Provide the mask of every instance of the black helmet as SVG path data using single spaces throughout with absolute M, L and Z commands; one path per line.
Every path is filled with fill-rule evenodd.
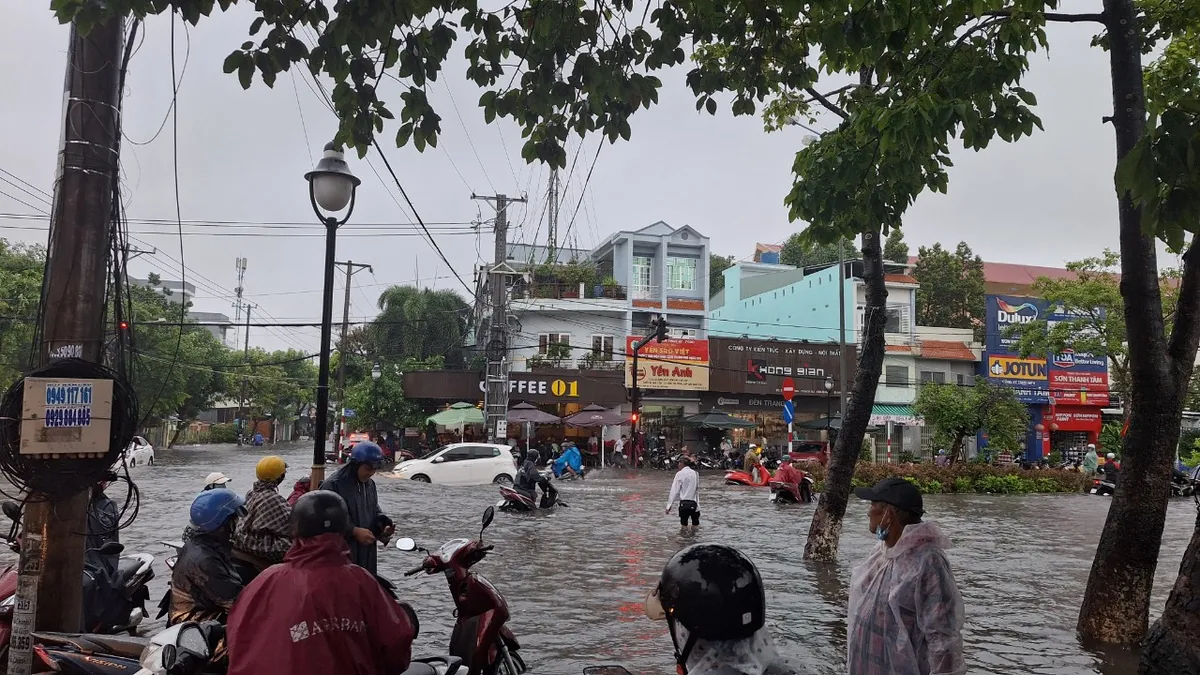
M 696 640 L 735 640 L 750 637 L 765 624 L 765 594 L 759 572 L 751 560 L 735 548 L 718 544 L 695 544 L 678 552 L 667 562 L 656 588 L 647 599 L 647 614 L 653 618 L 666 618 L 675 645 L 677 663 L 684 667 Z M 673 627 L 676 622 L 688 631 L 688 642 L 681 648 Z
M 534 449 L 529 449 L 526 456 L 526 459 L 535 463 L 536 464 L 540 457 L 538 450 Z
M 306 538 L 328 533 L 346 534 L 351 528 L 347 505 L 341 496 L 334 492 L 325 490 L 317 490 L 305 494 L 297 500 L 291 511 L 291 521 L 298 537 Z

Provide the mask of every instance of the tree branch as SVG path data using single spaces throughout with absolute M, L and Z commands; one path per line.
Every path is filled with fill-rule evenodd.
M 1184 262 L 1175 312 L 1176 317 L 1166 351 L 1178 367 L 1185 362 L 1190 373 L 1200 339 L 1200 250 L 1194 237 L 1183 257 Z
M 1051 22 L 1065 22 L 1069 23 L 1080 22 L 1090 22 L 1105 23 L 1106 17 L 1103 12 L 1099 13 L 1075 14 L 1051 12 L 1045 12 L 1041 14 L 1045 20 Z M 984 15 L 998 17 L 1010 17 L 1014 14 L 1012 9 L 996 10 L 984 12 Z
M 826 96 L 821 94 L 811 87 L 806 87 L 805 92 L 809 94 L 815 100 L 819 102 L 826 108 L 840 117 L 844 120 L 849 118 L 848 114 L 838 106 L 831 102 Z M 859 85 L 850 85 L 854 87 Z

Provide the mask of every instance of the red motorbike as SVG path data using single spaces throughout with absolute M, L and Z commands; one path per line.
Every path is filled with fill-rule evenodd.
M 742 471 L 728 471 L 725 476 L 724 480 L 727 485 L 738 485 L 758 487 L 764 487 L 769 485 L 772 476 L 771 472 L 764 467 L 759 466 L 757 473 L 759 478 L 756 481 L 752 474 Z
M 470 571 L 471 567 L 482 560 L 495 546 L 482 543 L 483 533 L 494 519 L 495 508 L 490 506 L 483 513 L 481 530 L 478 541 L 462 538 L 450 540 L 433 552 L 418 546 L 412 538 L 400 538 L 395 545 L 402 551 L 419 550 L 427 555 L 421 565 L 404 574 L 410 576 L 423 572 L 430 574 L 444 572 L 456 607 L 456 621 L 450 638 L 449 654 L 461 659 L 468 669 L 468 675 L 520 675 L 528 669 L 518 653 L 520 646 L 515 636 L 506 626 L 510 613 L 504 597 L 487 579 Z

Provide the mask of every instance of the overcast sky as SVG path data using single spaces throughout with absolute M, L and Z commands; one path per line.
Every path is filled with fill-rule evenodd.
M 908 211 L 904 231 L 911 247 L 964 240 L 988 261 L 1056 265 L 1117 247 L 1116 208 L 1111 179 L 1115 156 L 1112 129 L 1100 121 L 1111 109 L 1107 54 L 1089 46 L 1092 25 L 1051 25 L 1052 51 L 1036 57 L 1025 85 L 1037 94 L 1045 131 L 1012 146 L 998 141 L 982 153 L 955 152 L 948 195 L 925 195 Z M 665 74 L 660 104 L 634 116 L 632 141 L 603 146 L 576 216 L 576 206 L 599 139 L 586 138 L 562 210 L 563 229 L 574 219 L 570 237 L 586 248 L 618 229 L 636 229 L 658 220 L 691 226 L 711 237 L 713 253 L 752 256 L 754 242 L 779 243 L 799 228 L 788 221 L 783 199 L 791 184 L 790 164 L 807 132 L 796 128 L 767 135 L 759 119 L 697 113 L 680 71 Z M 272 90 L 257 82 L 248 92 L 220 69 L 224 57 L 246 40 L 250 7 L 240 6 L 187 32 L 176 24 L 176 66 L 180 72 L 178 161 L 181 215 L 187 221 L 314 222 L 303 177 L 336 127 L 332 116 L 303 75 L 282 75 Z M 510 213 L 515 241 L 545 240 L 542 218 L 547 169 L 520 160 L 521 133 L 507 121 L 485 126 L 477 102 L 480 91 L 464 79 L 464 60 L 456 59 L 429 94 L 443 119 L 440 145 L 421 154 L 410 147 L 394 150 L 393 131 L 380 140 L 422 218 L 429 223 L 464 223 L 493 216 L 488 205 L 470 200 L 471 193 L 529 193 L 530 206 L 513 205 Z M 183 242 L 188 280 L 197 284 L 196 310 L 233 313 L 231 295 L 236 283 L 235 258 L 249 258 L 245 292 L 258 306 L 256 320 L 319 321 L 323 231 L 316 223 L 311 229 L 266 229 L 242 226 L 189 228 Z M 43 2 L 18 2 L 8 6 L 0 37 L 6 68 L 0 70 L 0 90 L 7 92 L 0 114 L 5 137 L 0 147 L 0 167 L 48 193 L 52 188 L 60 122 L 67 28 L 59 25 Z M 147 22 L 144 40 L 131 63 L 125 106 L 123 162 L 129 216 L 134 219 L 175 219 L 171 123 L 148 145 L 164 119 L 171 101 L 170 19 L 156 16 Z M 372 316 L 379 290 L 397 282 L 463 290 L 424 239 L 348 229 L 339 240 L 338 257 L 371 264 L 375 272 L 356 275 L 350 316 L 359 320 Z M 369 164 L 351 157 L 351 167 L 363 180 L 351 225 L 411 222 L 411 215 L 398 207 L 395 185 L 378 181 Z M 135 222 L 130 225 L 139 246 L 159 250 L 130 264 L 133 274 L 179 278 L 180 243 L 173 224 Z M 0 181 L 0 190 L 30 203 L 28 207 L 0 194 L 0 237 L 44 244 L 47 222 L 9 217 L 49 210 L 47 205 Z M 436 235 L 448 258 L 469 283 L 473 264 L 493 248 L 487 225 L 482 236 L 444 233 Z M 317 329 L 253 329 L 251 342 L 266 347 L 316 349 Z M 372 155 L 371 164 L 386 178 L 381 161 Z M 341 281 L 334 314 L 341 316 Z M 571 142 L 568 166 L 579 142 Z

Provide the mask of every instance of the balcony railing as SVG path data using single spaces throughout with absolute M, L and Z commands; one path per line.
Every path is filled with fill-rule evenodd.
M 529 357 L 526 361 L 529 370 L 534 371 L 546 369 L 568 369 L 618 371 L 623 370 L 625 366 L 624 360 L 614 360 L 601 356 L 593 356 L 589 355 L 579 358 L 550 358 L 544 355 Z
M 518 299 L 611 299 L 624 300 L 628 297 L 625 287 L 618 285 L 596 285 L 557 283 L 531 283 L 516 294 Z

